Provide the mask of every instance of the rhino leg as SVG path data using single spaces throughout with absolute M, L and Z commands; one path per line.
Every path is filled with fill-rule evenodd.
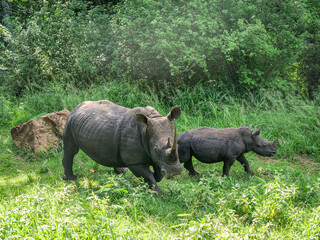
M 194 169 L 192 161 L 192 155 L 190 149 L 190 148 L 185 147 L 181 146 L 180 148 L 180 145 L 178 149 L 179 153 L 179 161 L 182 163 L 184 163 L 184 168 L 185 168 L 189 171 L 189 175 L 192 176 L 198 175 L 199 173 Z
M 228 159 L 224 161 L 223 170 L 223 175 L 221 176 L 227 176 L 228 178 L 229 174 L 229 171 L 231 167 L 234 163 L 236 159 L 234 158 L 230 158 L 232 159 Z
M 189 160 L 184 163 L 184 167 L 189 171 L 189 175 L 191 176 L 195 176 L 200 174 L 194 169 L 192 161 L 192 155 Z
M 121 174 L 126 172 L 129 170 L 126 168 L 114 168 L 114 173 L 119 174 Z
M 73 161 L 75 154 L 77 154 L 79 150 L 79 148 L 74 141 L 72 137 L 64 137 L 63 141 L 64 147 L 64 155 L 62 161 L 62 162 L 64 169 L 64 175 L 62 179 L 65 180 L 75 180 L 76 178 L 76 177 L 73 173 L 72 167 L 73 165 Z
M 142 164 L 136 164 L 134 165 L 129 165 L 128 167 L 136 177 L 143 177 L 144 181 L 149 185 L 150 189 L 154 189 L 156 191 L 160 194 L 162 194 L 162 192 L 160 188 L 158 186 L 155 179 L 154 175 L 151 171 L 149 167 L 149 166 Z
M 251 174 L 255 173 L 250 169 L 248 161 L 244 155 L 245 154 L 241 154 L 237 159 L 243 166 L 245 171 L 250 174 Z
M 155 165 L 157 166 L 153 166 L 154 172 L 153 174 L 156 181 L 157 182 L 159 182 L 163 179 L 163 175 L 161 174 L 161 170 L 159 166 Z

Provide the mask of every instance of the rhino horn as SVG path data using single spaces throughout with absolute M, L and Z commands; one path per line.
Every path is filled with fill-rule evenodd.
M 174 120 L 174 136 L 173 145 L 171 149 L 171 153 L 174 154 L 176 153 L 177 147 L 177 131 L 175 119 Z

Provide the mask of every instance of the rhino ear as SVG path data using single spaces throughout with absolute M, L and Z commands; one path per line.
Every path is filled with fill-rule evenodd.
M 259 135 L 261 131 L 261 127 L 256 130 L 257 131 L 252 132 L 252 135 L 255 136 Z
M 171 121 L 174 119 L 178 119 L 180 117 L 181 111 L 181 107 L 180 105 L 178 106 L 173 107 L 169 114 L 168 113 L 167 118 Z
M 150 122 L 149 118 L 143 114 L 136 114 L 136 118 L 138 123 L 147 124 L 151 123 Z

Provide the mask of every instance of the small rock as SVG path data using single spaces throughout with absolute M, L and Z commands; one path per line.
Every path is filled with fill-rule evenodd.
M 19 149 L 26 148 L 30 150 L 35 153 L 39 151 L 44 151 L 50 149 L 55 149 L 59 147 L 62 139 L 62 135 L 65 124 L 68 116 L 70 112 L 67 110 L 63 110 L 61 111 L 47 114 L 19 125 L 11 129 L 11 135 L 14 141 L 14 143 Z

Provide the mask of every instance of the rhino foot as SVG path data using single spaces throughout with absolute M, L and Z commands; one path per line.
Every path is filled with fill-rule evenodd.
M 253 175 L 254 175 L 254 171 L 252 171 L 251 169 L 247 171 L 248 174 Z
M 150 187 L 150 188 L 156 196 L 160 196 L 164 195 L 163 191 L 157 186 L 159 185 L 157 185 Z
M 195 171 L 193 172 L 189 172 L 189 176 L 195 176 L 199 175 L 199 172 Z
M 63 175 L 62 179 L 65 180 L 69 180 L 73 181 L 77 179 L 77 176 L 75 175 L 69 176 Z
M 129 170 L 126 168 L 114 168 L 114 172 L 117 174 L 121 174 L 126 172 Z

